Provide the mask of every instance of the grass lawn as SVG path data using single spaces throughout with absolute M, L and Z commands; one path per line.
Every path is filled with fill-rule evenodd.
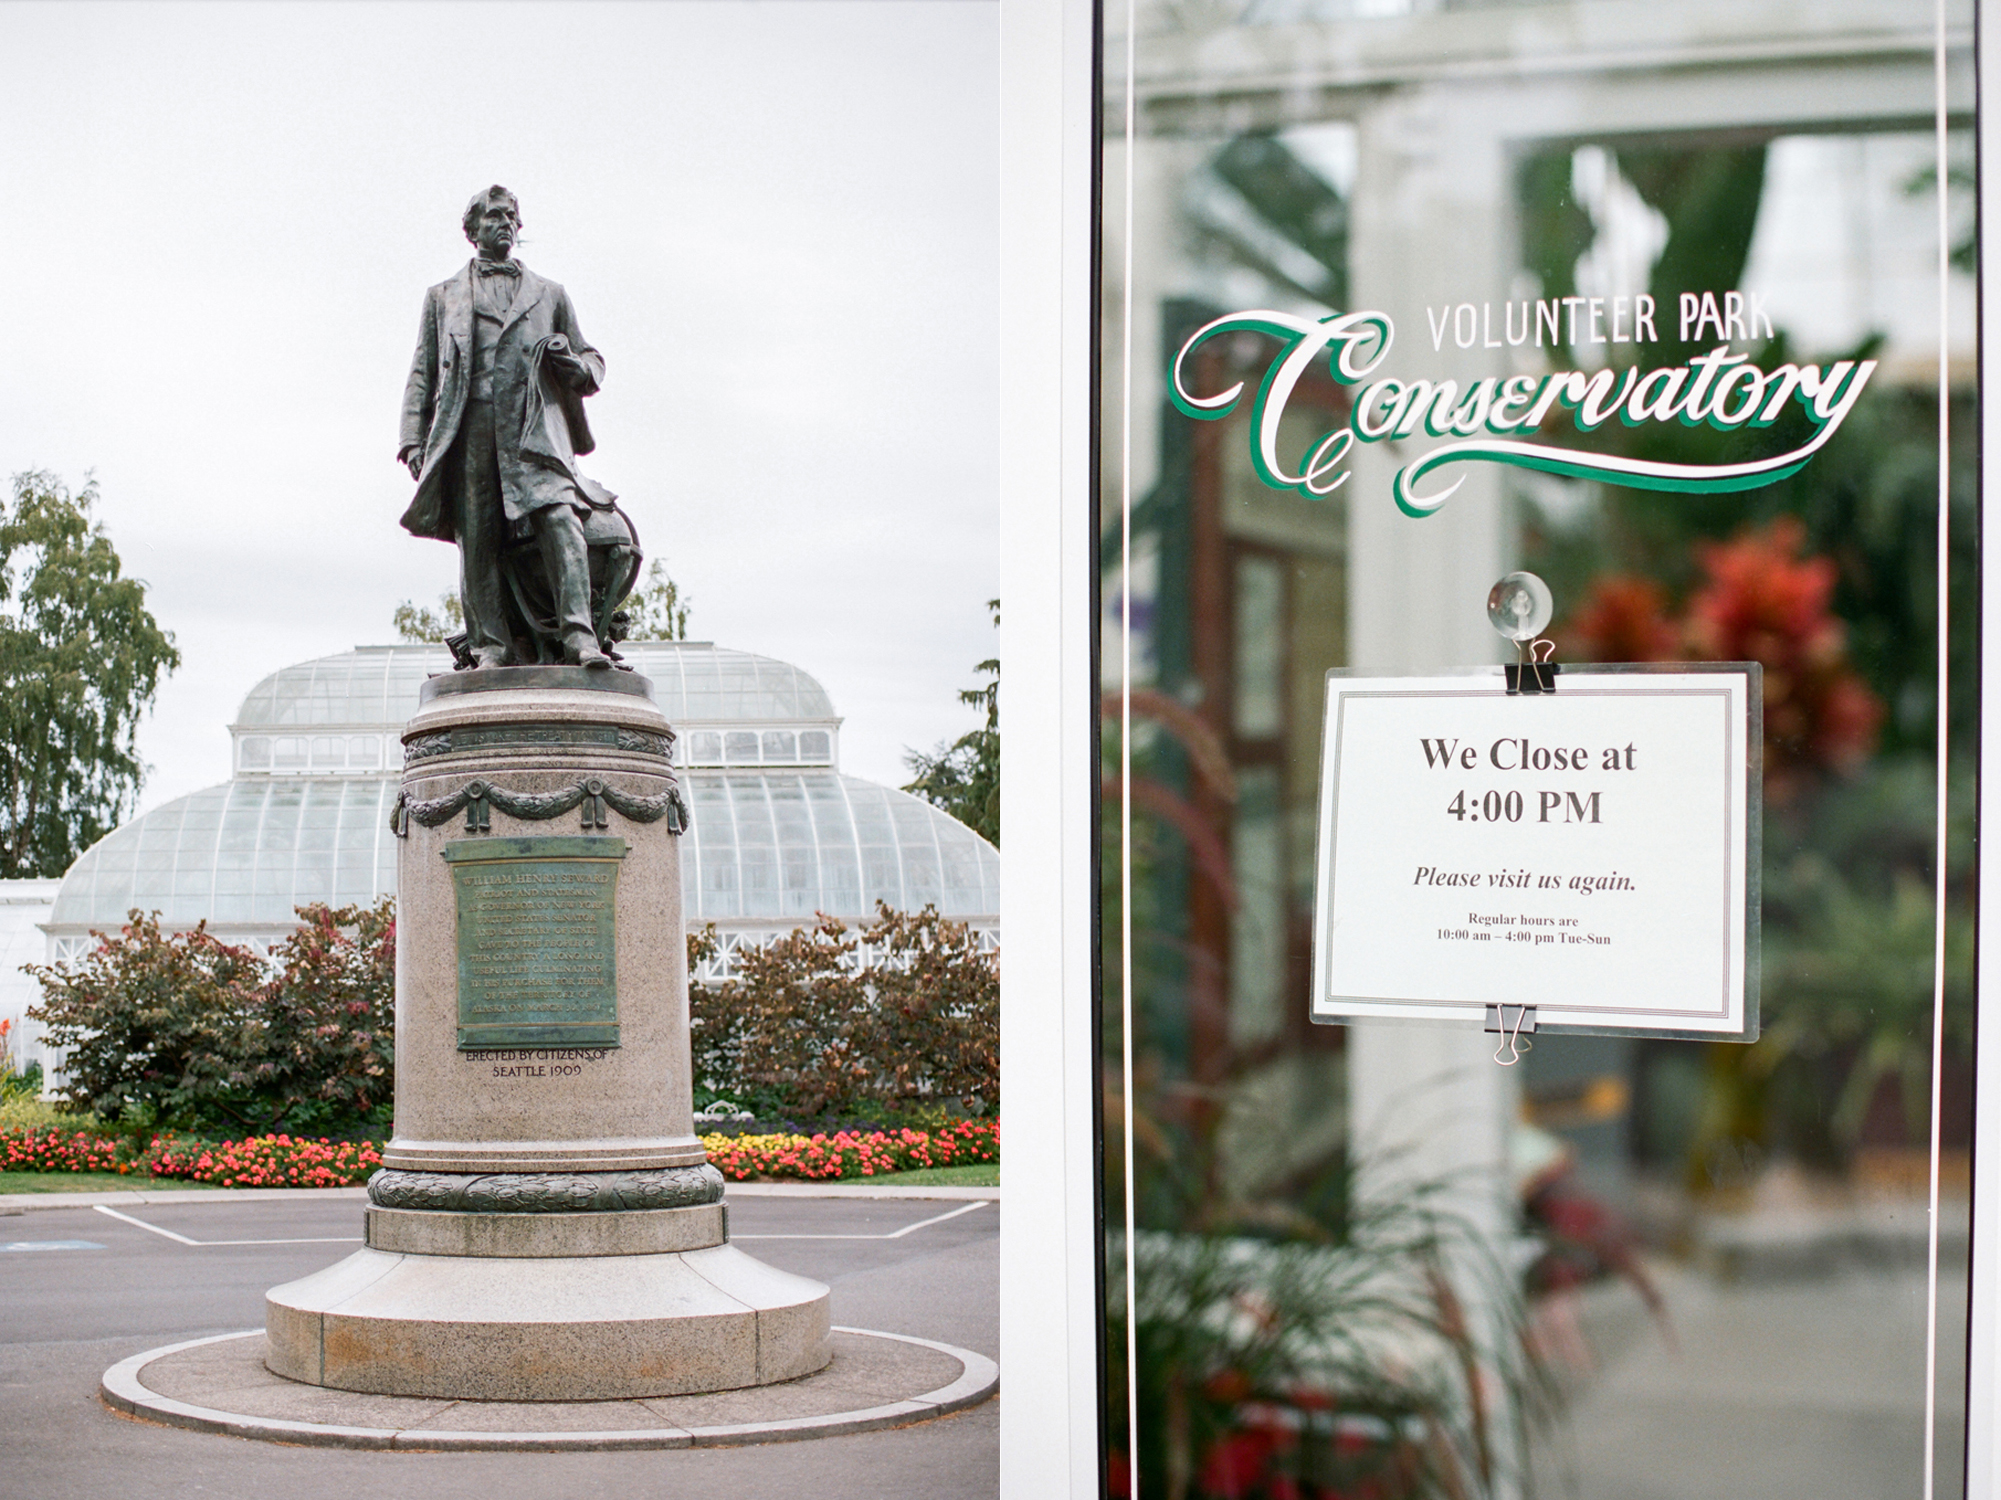
M 13 1172 L 0 1172 L 0 1194 L 81 1192 L 110 1190 L 209 1189 L 217 1185 L 181 1179 L 169 1179 L 101 1172 Z
M 984 1163 L 971 1165 L 918 1169 L 882 1175 L 872 1178 L 846 1180 L 879 1182 L 895 1185 L 935 1185 L 1000 1186 L 999 1163 Z

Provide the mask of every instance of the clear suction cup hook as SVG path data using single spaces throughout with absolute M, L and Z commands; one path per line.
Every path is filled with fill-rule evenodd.
M 1488 619 L 1497 632 L 1517 645 L 1518 663 L 1506 668 L 1508 694 L 1554 693 L 1557 668 L 1552 661 L 1555 646 L 1550 640 L 1537 638 L 1553 617 L 1553 596 L 1545 581 L 1530 572 L 1518 571 L 1505 576 L 1492 587 L 1487 600 Z
M 1493 586 L 1487 601 L 1488 618 L 1496 631 L 1519 646 L 1539 635 L 1549 624 L 1553 615 L 1553 596 L 1547 584 L 1536 575 L 1522 570 L 1506 575 Z

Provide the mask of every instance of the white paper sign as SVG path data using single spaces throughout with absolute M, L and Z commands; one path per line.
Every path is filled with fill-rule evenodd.
M 1538 1028 L 1755 1036 L 1755 972 L 1748 959 L 1757 921 L 1746 900 L 1759 812 L 1758 667 L 1731 663 L 1719 669 L 1612 670 L 1566 667 L 1553 694 L 1507 697 L 1500 671 L 1430 678 L 1329 677 L 1323 740 L 1315 922 L 1314 1020 L 1374 1017 L 1482 1022 L 1487 1006 L 1534 1006 Z

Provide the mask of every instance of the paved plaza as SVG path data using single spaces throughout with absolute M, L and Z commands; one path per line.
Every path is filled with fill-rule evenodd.
M 0 1254 L 0 1469 L 7 1493 L 47 1500 L 202 1496 L 334 1500 L 411 1490 L 430 1500 L 730 1495 L 733 1499 L 904 1497 L 987 1500 L 998 1492 L 998 1401 L 907 1429 L 735 1448 L 589 1453 L 402 1453 L 300 1448 L 155 1426 L 114 1415 L 97 1398 L 99 1376 L 120 1359 L 172 1342 L 262 1326 L 264 1290 L 336 1261 L 360 1243 L 361 1202 L 352 1196 L 242 1199 L 219 1193 L 195 1202 L 71 1204 L 0 1215 L 0 1243 L 35 1246 Z M 762 1260 L 830 1285 L 834 1323 L 940 1340 L 998 1358 L 998 1204 L 978 1198 L 890 1199 L 789 1194 L 731 1195 L 731 1234 Z
M 1549 1494 L 1583 1500 L 1904 1500 L 1923 1491 L 1925 1279 L 1922 1270 L 1860 1270 L 1819 1278 L 1730 1285 L 1660 1263 L 1653 1272 L 1666 1301 L 1672 1340 L 1648 1319 L 1629 1290 L 1610 1282 L 1594 1287 L 1585 1299 L 1610 1317 L 1586 1318 L 1586 1330 L 1604 1362 L 1580 1384 L 1566 1424 L 1543 1449 L 1543 1485 Z M 1943 1500 L 1962 1495 L 1965 1282 L 1963 1269 L 1949 1267 L 1941 1285 L 1937 1495 Z

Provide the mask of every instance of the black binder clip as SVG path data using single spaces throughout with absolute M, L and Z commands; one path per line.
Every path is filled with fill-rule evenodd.
M 1561 666 L 1553 661 L 1554 643 L 1544 638 L 1518 644 L 1518 651 L 1523 659 L 1516 664 L 1509 664 L 1504 667 L 1507 694 L 1511 696 L 1524 695 L 1553 694 L 1556 690 L 1556 678 Z

